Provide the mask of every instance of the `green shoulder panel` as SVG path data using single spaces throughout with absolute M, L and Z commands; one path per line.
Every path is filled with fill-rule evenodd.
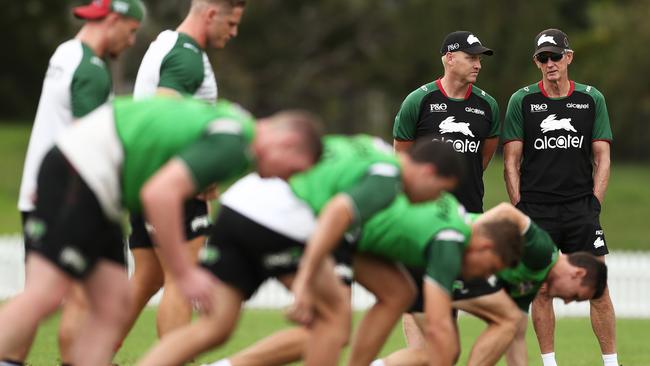
M 203 52 L 196 42 L 188 36 L 182 33 L 178 33 L 178 38 L 173 48 L 164 58 L 160 67 L 160 77 L 158 86 L 172 89 L 186 95 L 193 95 L 203 82 L 204 74 Z
M 83 53 L 82 60 L 74 73 L 70 88 L 72 113 L 74 118 L 79 118 L 84 116 L 89 113 L 108 100 L 112 87 L 111 74 L 104 61 L 100 58 L 86 45 L 82 43 Z
M 539 88 L 537 84 L 533 84 L 520 89 L 513 94 L 510 99 L 508 104 L 504 121 L 503 135 L 502 140 L 505 142 L 513 140 L 521 140 L 524 138 L 523 125 L 523 121 L 522 100 L 527 95 L 539 92 Z
M 404 100 L 395 118 L 393 129 L 393 138 L 397 140 L 410 141 L 415 139 L 417 124 L 419 117 L 422 100 L 429 94 L 439 89 L 434 81 L 422 86 L 419 88 L 411 92 Z
M 613 139 L 608 112 L 604 96 L 599 90 L 592 86 L 576 83 L 574 83 L 575 87 L 575 91 L 584 93 L 590 96 L 594 101 L 596 107 L 594 124 L 592 134 L 592 140 L 605 140 L 610 141 Z
M 475 85 L 472 85 L 472 93 L 479 97 L 487 102 L 490 107 L 491 113 L 492 122 L 488 136 L 488 137 L 492 137 L 499 136 L 501 132 L 500 110 L 499 109 L 498 104 L 495 99 L 489 94 Z

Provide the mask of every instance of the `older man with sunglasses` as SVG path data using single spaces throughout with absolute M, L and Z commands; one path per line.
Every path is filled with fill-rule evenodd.
M 602 260 L 608 252 L 603 229 L 600 224 L 599 217 L 610 174 L 610 145 L 612 136 L 607 109 L 603 95 L 593 86 L 580 84 L 569 79 L 568 68 L 575 56 L 565 33 L 557 29 L 547 29 L 536 35 L 533 61 L 542 74 L 542 80 L 518 90 L 512 95 L 507 110 L 503 130 L 506 186 L 511 202 L 548 232 L 564 253 L 583 251 L 591 252 Z M 615 341 L 615 316 L 609 293 L 606 289 L 601 299 L 591 300 L 591 323 L 601 348 L 604 366 L 618 365 Z M 552 304 L 547 292 L 542 289 L 533 303 L 532 316 L 540 347 L 544 366 L 557 366 L 554 351 L 554 316 Z

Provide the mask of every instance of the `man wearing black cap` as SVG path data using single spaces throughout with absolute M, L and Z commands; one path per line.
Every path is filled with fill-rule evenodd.
M 139 0 L 97 0 L 87 5 L 74 8 L 73 12 L 76 17 L 86 21 L 75 37 L 59 45 L 50 59 L 26 156 L 20 190 L 18 205 L 24 224 L 35 209 L 34 202 L 38 169 L 47 151 L 51 148 L 60 132 L 108 100 L 112 91 L 112 84 L 110 71 L 105 61 L 107 57 L 115 58 L 135 42 L 135 34 L 144 16 L 144 7 Z M 80 324 L 79 318 L 84 312 L 85 297 L 80 286 L 72 289 L 67 297 L 59 330 L 59 345 L 63 364 L 70 359 L 70 346 Z M 10 353 L 5 360 L 0 361 L 0 365 L 21 365 L 30 346 L 30 342 L 24 348 Z M 26 239 L 26 251 L 31 250 L 31 243 Z
M 480 72 L 482 55 L 492 56 L 494 51 L 482 45 L 478 37 L 467 31 L 456 31 L 447 35 L 440 48 L 441 59 L 444 69 L 444 76 L 420 87 L 409 94 L 404 100 L 396 117 L 393 130 L 395 151 L 406 151 L 418 138 L 428 137 L 450 143 L 458 153 L 462 154 L 465 162 L 466 172 L 465 178 L 453 193 L 469 212 L 483 213 L 483 172 L 487 167 L 498 145 L 498 137 L 500 132 L 499 109 L 494 98 L 474 85 Z M 457 300 L 497 292 L 498 288 L 491 286 L 486 280 L 475 280 L 463 283 L 462 290 L 455 286 L 453 298 Z M 423 341 L 422 335 L 410 314 L 404 314 L 404 329 L 409 343 Z M 422 312 L 422 300 L 420 296 L 411 311 Z M 416 270 L 412 274 L 415 278 L 423 277 Z
M 608 251 L 599 217 L 610 174 L 610 146 L 612 135 L 604 96 L 595 87 L 576 83 L 568 78 L 568 68 L 574 56 L 565 33 L 556 29 L 548 29 L 535 36 L 534 62 L 542 74 L 542 80 L 519 90 L 513 94 L 509 102 L 504 125 L 504 150 L 506 187 L 511 201 L 549 233 L 562 252 L 589 251 L 603 260 Z M 592 326 L 599 341 L 605 366 L 618 365 L 615 343 L 615 315 L 607 289 L 601 298 L 590 302 Z M 540 347 L 544 366 L 555 366 L 554 343 L 554 317 L 552 303 L 544 287 L 532 305 L 532 316 Z

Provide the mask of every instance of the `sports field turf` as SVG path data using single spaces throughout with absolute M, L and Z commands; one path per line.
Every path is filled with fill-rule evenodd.
M 556 352 L 560 365 L 573 366 L 602 365 L 598 347 L 587 318 L 563 318 L 558 320 L 557 333 L 557 347 Z M 214 351 L 199 358 L 195 364 L 214 360 L 234 352 L 277 330 L 288 325 L 278 310 L 246 310 L 237 332 L 221 350 Z M 650 328 L 650 320 L 641 320 L 623 319 L 617 321 L 617 325 L 619 361 L 626 366 L 641 366 L 650 365 L 650 353 L 647 335 Z M 148 349 L 155 339 L 155 309 L 149 308 L 143 314 L 115 359 L 121 365 L 132 365 Z M 59 317 L 54 317 L 42 326 L 29 360 L 32 365 L 55 365 L 58 358 L 56 343 L 56 328 Z M 467 316 L 461 318 L 461 331 L 463 354 L 459 365 L 465 365 L 468 351 L 473 341 L 483 328 L 483 323 L 475 318 Z M 532 326 L 529 326 L 527 338 L 531 366 L 541 365 L 538 354 L 536 341 L 532 332 Z M 384 349 L 383 355 L 404 346 L 400 330 L 396 328 Z M 503 361 L 498 365 L 506 365 Z

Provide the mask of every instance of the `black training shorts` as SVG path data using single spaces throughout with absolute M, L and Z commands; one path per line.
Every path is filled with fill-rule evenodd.
M 194 198 L 185 202 L 184 207 L 184 221 L 185 237 L 188 241 L 200 236 L 207 235 L 211 226 L 208 211 L 207 201 Z M 130 249 L 143 248 L 153 248 L 153 242 L 148 232 L 152 229 L 146 222 L 142 213 L 137 214 L 132 214 L 130 218 L 131 229 L 131 233 L 128 240 Z
M 223 205 L 213 226 L 206 247 L 200 256 L 201 264 L 221 280 L 242 291 L 246 299 L 250 298 L 266 279 L 295 273 L 306 243 L 289 238 L 270 229 Z M 351 267 L 352 250 L 349 244 L 345 243 L 339 246 L 335 254 L 336 264 Z M 349 284 L 351 278 L 341 278 Z
M 609 253 L 604 233 L 599 221 L 601 206 L 597 198 L 593 195 L 589 195 L 568 202 L 556 203 L 541 203 L 519 202 L 516 207 L 529 216 L 535 223 L 548 232 L 555 243 L 563 253 L 571 253 L 581 251 L 586 251 L 598 256 L 603 256 Z
M 95 195 L 59 150 L 55 147 L 45 156 L 38 175 L 37 201 L 35 210 L 30 214 L 24 225 L 24 231 L 31 250 L 43 256 L 72 277 L 84 280 L 100 260 L 109 260 L 125 267 L 125 251 L 122 231 L 119 224 L 108 219 L 104 213 Z

